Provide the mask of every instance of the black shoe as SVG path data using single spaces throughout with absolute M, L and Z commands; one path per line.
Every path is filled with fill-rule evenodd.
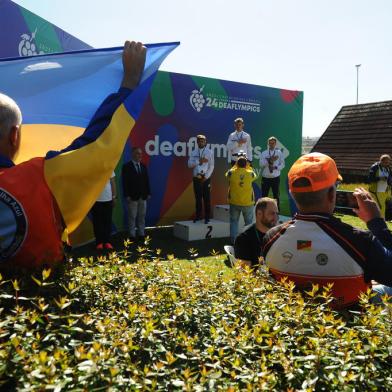
M 193 223 L 195 223 L 200 220 L 202 219 L 199 217 L 195 217 L 197 218 L 193 219 Z
M 206 218 L 204 222 L 206 224 L 208 224 L 210 221 L 210 219 Z

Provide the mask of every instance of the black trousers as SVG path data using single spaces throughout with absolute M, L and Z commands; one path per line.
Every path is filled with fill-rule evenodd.
M 93 206 L 91 211 L 95 238 L 96 238 L 96 244 L 106 243 L 110 242 L 111 229 L 112 225 L 112 211 L 113 201 L 108 201 L 106 202 L 96 202 Z
M 279 202 L 279 194 L 280 176 L 274 178 L 270 178 L 262 177 L 262 182 L 261 187 L 262 197 L 268 197 L 268 195 L 271 188 L 272 190 L 273 198 L 277 200 L 278 209 L 280 209 Z
M 210 178 L 204 181 L 200 181 L 199 179 L 194 177 L 193 179 L 193 183 L 196 205 L 196 219 L 200 219 L 202 215 L 202 204 L 204 204 L 205 219 L 210 219 L 211 210 L 210 201 Z

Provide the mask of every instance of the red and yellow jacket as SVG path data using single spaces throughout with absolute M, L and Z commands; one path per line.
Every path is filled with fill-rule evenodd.
M 62 235 L 75 230 L 93 205 L 117 165 L 127 139 L 135 123 L 132 107 L 133 102 L 131 89 L 120 88 L 118 93 L 110 95 L 100 106 L 83 134 L 72 142 L 70 146 L 60 151 L 49 151 L 45 157 L 35 158 L 17 165 L 4 156 L 0 156 L 0 263 L 32 268 L 43 265 L 51 265 L 63 259 Z

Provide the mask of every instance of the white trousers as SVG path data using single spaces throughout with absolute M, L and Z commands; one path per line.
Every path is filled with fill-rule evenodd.
M 135 237 L 136 233 L 136 225 L 138 230 L 138 235 L 143 236 L 145 235 L 145 224 L 146 204 L 146 200 L 141 199 L 135 200 L 137 201 L 132 200 L 128 202 L 128 208 L 129 228 L 129 232 L 130 236 Z

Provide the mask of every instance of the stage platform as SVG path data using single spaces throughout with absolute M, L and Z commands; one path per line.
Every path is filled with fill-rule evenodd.
M 175 237 L 188 241 L 192 241 L 213 238 L 221 238 L 230 236 L 230 223 L 229 205 L 215 205 L 213 211 L 214 218 L 207 224 L 202 220 L 196 222 L 190 221 L 179 221 L 174 223 L 173 229 L 173 233 Z M 244 230 L 244 221 L 241 213 L 239 224 L 239 234 Z M 291 219 L 287 216 L 279 215 L 279 224 Z
M 173 232 L 175 237 L 180 238 L 187 241 L 191 241 L 204 239 L 229 237 L 229 230 L 230 226 L 229 223 L 214 219 L 211 219 L 209 223 L 205 224 L 203 219 L 194 223 L 193 221 L 183 221 L 175 222 L 173 228 Z

